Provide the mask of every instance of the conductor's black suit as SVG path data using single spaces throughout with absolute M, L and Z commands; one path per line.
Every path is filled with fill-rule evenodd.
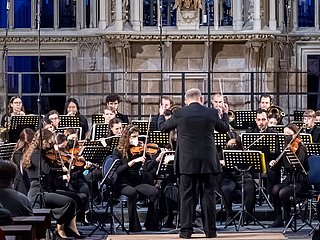
M 203 228 L 207 236 L 214 236 L 216 232 L 215 197 L 215 175 L 221 172 L 221 168 L 214 139 L 214 130 L 221 132 L 227 132 L 229 129 L 229 123 L 227 114 L 225 112 L 220 120 L 217 109 L 208 108 L 196 102 L 194 102 L 187 106 L 181 109 L 177 109 L 170 119 L 166 121 L 163 115 L 159 115 L 158 124 L 159 130 L 164 131 L 168 131 L 177 128 L 178 135 L 175 159 L 175 171 L 180 177 L 180 209 L 181 233 L 185 236 L 191 236 L 193 230 L 192 226 L 192 222 L 194 211 L 194 196 L 196 193 L 196 185 L 198 182 L 200 191 Z

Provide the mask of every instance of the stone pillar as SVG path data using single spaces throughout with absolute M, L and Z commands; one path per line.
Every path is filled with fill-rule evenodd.
M 31 16 L 35 16 L 36 12 L 36 0 L 32 0 L 31 3 Z M 37 24 L 35 20 L 35 17 L 31 17 L 31 29 L 37 29 Z M 14 1 L 12 0 L 11 3 L 12 3 L 11 7 L 13 10 L 12 9 L 12 14 L 9 15 L 11 15 L 13 19 L 12 20 L 13 20 L 12 24 L 13 22 L 12 28 L 13 30 L 14 22 Z M 11 19 L 11 17 L 9 18 Z
M 276 20 L 276 15 L 275 17 L 276 11 L 276 5 L 275 1 L 271 0 L 270 2 L 269 0 L 269 26 L 270 30 L 276 30 L 276 23 L 277 25 Z
M 291 13 L 292 18 L 293 22 L 293 31 L 297 31 L 298 27 L 298 1 L 296 0 L 292 0 Z
M 115 23 L 116 31 L 122 31 L 123 29 L 122 11 L 122 0 L 116 0 L 116 16 Z
M 100 14 L 99 19 L 99 28 L 100 30 L 104 30 L 106 28 L 107 24 L 106 18 L 107 14 L 106 15 L 107 11 L 108 7 L 107 9 L 108 2 L 107 4 L 106 0 L 99 0 L 100 3 L 99 16 Z
M 96 27 L 97 17 L 97 7 L 96 7 L 97 5 L 96 0 L 91 0 L 90 3 L 90 26 L 88 27 L 92 28 L 96 28 L 97 26 Z
M 84 23 L 83 25 L 85 19 L 83 18 L 87 15 L 84 14 L 85 8 L 84 4 L 84 0 L 79 0 L 77 1 L 76 10 L 76 26 L 77 30 L 79 30 L 84 27 Z
M 255 0 L 254 3 L 254 12 L 253 29 L 256 30 L 261 30 L 261 5 L 260 0 Z
M 218 30 L 219 26 L 219 0 L 214 0 L 214 29 L 217 30 Z M 209 17 L 208 15 L 208 19 L 209 21 Z
M 53 22 L 54 28 L 56 31 L 59 27 L 59 11 L 60 13 L 59 8 L 59 0 L 54 0 L 54 17 Z
M 143 11 L 141 11 L 143 1 L 139 0 L 131 0 L 131 7 L 130 5 L 131 13 L 131 23 L 134 31 L 141 31 L 142 22 L 141 22 Z
M 316 30 L 319 30 L 319 1 L 316 0 L 315 3 L 315 26 Z
M 278 7 L 278 21 L 280 22 L 278 22 L 280 30 L 283 30 L 284 26 L 284 0 L 279 0 Z
M 243 8 L 243 1 L 241 0 L 234 0 L 232 1 L 233 9 L 233 29 L 236 30 L 241 30 L 243 25 L 243 20 L 242 16 Z

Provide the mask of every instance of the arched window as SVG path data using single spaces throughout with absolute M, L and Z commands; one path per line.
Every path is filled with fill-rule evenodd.
M 59 0 L 59 27 L 62 28 L 75 28 L 76 26 L 76 7 L 77 1 L 73 0 Z
M 53 28 L 54 24 L 54 1 L 50 0 L 42 0 L 41 11 L 41 27 L 44 28 Z
M 158 18 L 158 13 L 160 10 L 160 3 L 162 6 L 162 25 L 165 26 L 175 26 L 176 24 L 176 10 L 173 10 L 174 2 L 176 1 L 172 0 L 145 0 L 143 3 L 143 25 L 146 26 L 157 26 L 158 24 L 158 20 L 160 16 Z
M 222 16 L 223 16 L 221 20 L 221 26 L 231 26 L 232 24 L 233 17 L 232 8 L 232 0 L 223 0 L 222 3 L 222 9 L 223 11 Z
M 319 1 L 317 0 L 299 0 L 298 3 L 298 26 L 301 27 L 314 27 L 315 25 L 315 1 Z

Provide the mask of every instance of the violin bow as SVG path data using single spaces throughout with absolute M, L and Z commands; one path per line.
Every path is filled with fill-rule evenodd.
M 148 121 L 148 125 L 146 137 L 144 145 L 143 157 L 145 158 L 146 155 L 147 143 L 149 135 L 151 120 L 151 115 L 150 113 Z

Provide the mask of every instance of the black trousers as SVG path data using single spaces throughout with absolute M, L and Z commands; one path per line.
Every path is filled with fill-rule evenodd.
M 159 196 L 159 192 L 157 188 L 151 185 L 147 184 L 140 184 L 134 187 L 127 184 L 121 184 L 120 188 L 120 193 L 128 197 L 127 208 L 128 206 L 129 224 L 129 231 L 141 231 L 141 227 L 138 215 L 137 208 L 136 204 L 138 199 L 138 194 L 145 196 L 149 199 L 148 207 L 148 211 L 146 217 L 144 226 L 150 230 L 159 230 L 159 224 L 158 207 L 159 203 L 158 201 Z
M 230 179 L 223 179 L 221 185 L 221 189 L 223 198 L 223 202 L 226 208 L 226 212 L 228 218 L 232 216 L 232 203 L 235 195 L 234 192 L 236 190 L 241 190 L 241 182 L 237 182 Z M 252 214 L 255 203 L 255 187 L 254 182 L 252 178 L 245 178 L 244 181 L 245 206 L 247 211 Z
M 204 231 L 209 234 L 215 232 L 216 232 L 216 205 L 215 192 L 216 176 L 212 174 L 181 174 L 180 179 L 180 184 L 179 188 L 180 192 L 180 213 L 181 233 L 192 234 L 193 228 L 193 222 L 195 211 L 194 212 L 195 201 L 197 193 L 197 183 L 199 188 L 201 209 L 201 213 Z

